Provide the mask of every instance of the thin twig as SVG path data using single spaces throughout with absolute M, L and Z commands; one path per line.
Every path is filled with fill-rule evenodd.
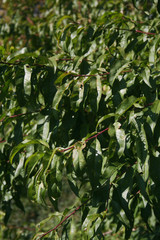
M 95 138 L 104 132 L 110 129 L 108 128 L 105 129 L 99 132 L 93 136 L 85 140 L 85 142 L 87 142 L 91 139 Z M 69 151 L 67 150 L 73 149 L 75 144 L 67 148 L 60 150 L 62 149 L 58 150 L 61 152 Z
M 75 210 L 68 215 L 57 225 L 56 226 L 45 233 L 39 238 L 38 239 L 38 240 L 45 236 L 49 233 L 55 230 L 60 226 L 69 218 L 77 212 L 84 204 L 83 204 L 79 206 L 75 209 Z
M 85 140 L 85 142 L 87 142 L 91 139 L 95 138 L 99 135 L 108 130 L 110 129 L 108 128 L 105 129 L 93 136 Z
M 55 230 L 64 223 L 67 219 L 73 215 L 79 210 L 80 210 L 81 207 L 85 205 L 88 201 L 92 199 L 92 198 L 93 197 L 89 198 L 86 202 L 79 206 L 73 211 L 68 215 L 57 225 L 53 228 L 48 231 L 42 235 L 41 236 L 41 237 L 37 239 L 39 240 L 43 237 L 47 235 L 49 233 Z M 134 164 L 130 165 L 130 167 L 128 168 L 127 169 L 125 172 L 129 171 L 127 170 L 138 162 L 134 162 Z M 135 196 L 138 194 L 140 194 L 140 190 L 136 192 Z M 108 129 L 106 129 L 102 131 L 98 134 L 100 134 L 105 131 Z M 117 178 L 117 179 L 121 177 L 123 175 L 119 175 Z M 110 187 L 113 186 L 113 183 L 110 183 Z M 107 207 L 105 211 L 107 212 L 108 211 Z M 107 232 L 105 234 L 104 232 L 105 236 L 107 233 L 109 234 L 109 232 Z M 92 136 L 94 137 L 97 135 Z M 103 187 L 105 186 L 100 186 Z M 97 190 L 99 190 L 98 188 Z
M 156 35 L 156 33 L 148 32 L 143 31 L 139 30 L 135 30 L 135 32 L 140 33 L 146 34 L 149 35 Z
M 2 122 L 7 118 L 16 118 L 17 117 L 26 115 L 31 114 L 37 113 L 41 111 L 43 109 L 38 110 L 33 112 L 31 112 L 22 113 L 15 115 L 10 116 L 6 116 L 6 117 L 1 119 L 0 122 Z
M 138 33 L 150 35 L 157 35 L 157 33 L 147 32 L 139 30 L 133 29 L 128 29 L 124 28 L 126 29 L 122 28 L 116 28 L 114 29 L 125 31 L 135 32 Z

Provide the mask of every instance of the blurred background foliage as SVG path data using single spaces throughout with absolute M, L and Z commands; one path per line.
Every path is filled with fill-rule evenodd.
M 42 234 L 55 226 L 76 207 L 82 204 L 82 209 L 64 223 L 59 230 L 49 233 L 44 239 L 152 239 L 160 239 L 160 215 L 159 208 L 160 198 L 159 189 L 160 143 L 159 130 L 160 114 L 159 47 L 159 1 L 142 0 L 138 1 L 130 0 L 92 0 L 88 1 L 78 0 L 15 1 L 3 0 L 0 7 L 0 155 L 0 194 L 1 204 L 0 221 L 1 225 L 0 238 L 5 240 L 38 239 Z M 87 139 L 109 126 L 109 131 L 102 134 L 90 141 Z
M 138 21 L 154 19 L 156 16 L 156 10 L 155 6 L 154 1 L 144 1 L 146 0 L 138 1 L 107 1 L 87 1 L 89 2 L 75 0 L 73 1 L 62 1 L 58 0 L 52 1 L 35 1 L 27 1 L 27 5 L 25 1 L 2 1 L 0 14 L 1 22 L 1 43 L 7 51 L 7 54 L 12 52 L 12 51 L 27 47 L 29 51 L 40 50 L 41 54 L 49 54 L 53 55 L 57 49 L 57 31 L 55 24 L 62 16 L 66 15 L 70 15 L 73 20 L 79 24 L 87 25 L 89 23 L 96 24 L 98 18 L 104 14 L 111 11 L 117 12 L 117 16 L 121 14 L 132 16 L 132 20 Z M 63 22 L 60 22 L 60 28 L 63 28 L 64 26 Z

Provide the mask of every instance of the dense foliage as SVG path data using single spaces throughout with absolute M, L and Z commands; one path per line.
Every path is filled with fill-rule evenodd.
M 160 165 L 160 67 L 159 58 L 160 26 L 159 22 L 160 2 L 156 1 L 105 0 L 39 1 L 16 1 L 5 0 L 0 11 L 0 148 L 0 190 L 1 208 L 0 217 L 5 222 L 0 235 L 2 239 L 39 239 L 44 232 L 54 227 L 61 221 L 65 220 L 56 231 L 52 231 L 42 238 L 51 239 L 160 239 L 160 177 L 159 173 Z M 42 205 L 54 208 L 44 220 L 37 224 L 34 233 L 28 229 L 34 225 L 29 224 L 27 230 L 16 230 L 16 237 L 7 226 L 15 205 L 23 211 L 25 210 L 23 202 L 25 198 Z M 76 201 L 61 212 L 59 206 L 59 201 L 66 186 L 67 181 Z M 68 217 L 70 213 L 77 214 L 77 218 Z

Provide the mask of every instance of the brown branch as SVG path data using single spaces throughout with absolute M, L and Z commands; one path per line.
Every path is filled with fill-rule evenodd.
M 59 59 L 56 59 L 56 61 L 73 61 L 75 59 L 69 58 L 63 58 Z
M 135 32 L 140 33 L 146 34 L 149 35 L 156 35 L 156 33 L 148 32 L 143 31 L 139 30 L 135 30 Z
M 87 142 L 91 139 L 96 138 L 96 137 L 104 132 L 109 130 L 109 128 L 107 128 L 105 129 L 93 136 L 85 140 L 85 142 Z
M 112 234 L 114 232 L 112 230 L 102 233 L 103 235 L 104 236 Z
M 89 198 L 86 202 L 79 206 L 72 212 L 68 215 L 56 226 L 45 233 L 41 236 L 38 240 L 45 236 L 49 233 L 55 230 L 64 223 L 67 219 L 73 215 L 85 204 L 89 201 Z M 87 142 L 91 139 L 95 138 L 99 135 L 108 130 L 110 129 L 108 128 L 105 129 L 93 136 L 85 140 L 85 142 Z M 64 152 L 70 149 L 74 148 L 74 145 L 70 147 L 65 149 L 61 150 L 61 152 Z M 106 210 L 107 212 L 107 209 Z
M 145 34 L 150 35 L 157 35 L 157 33 L 147 32 L 135 29 L 128 29 L 114 28 L 118 30 L 129 31 L 137 33 Z
M 107 128 L 103 130 L 91 137 L 85 140 L 85 142 L 87 142 L 91 139 L 95 138 L 99 135 L 108 130 L 110 129 L 108 128 Z M 73 146 L 71 146 L 67 148 L 60 150 L 58 151 L 63 152 L 64 152 L 74 148 L 74 144 Z
M 56 59 L 56 61 L 74 61 L 74 58 L 59 58 L 61 59 Z M 85 61 L 90 62 L 94 62 L 94 61 L 86 59 L 85 57 L 82 61 L 79 62 Z
M 69 218 L 73 215 L 83 206 L 85 205 L 83 204 L 79 206 L 75 209 L 75 210 L 68 215 L 57 225 L 52 229 L 51 229 L 47 232 L 43 234 L 39 239 L 38 237 L 38 240 L 45 236 L 49 233 L 55 230 L 60 226 Z
M 79 206 L 72 212 L 68 215 L 57 225 L 56 226 L 45 233 L 39 238 L 37 239 L 39 240 L 43 237 L 47 235 L 49 233 L 55 230 L 64 223 L 67 219 L 73 215 L 79 210 L 80 210 L 81 207 L 85 205 L 88 201 L 92 199 L 92 198 L 93 197 L 89 198 L 86 202 Z M 129 168 L 133 166 L 133 165 L 137 163 L 138 162 L 134 162 L 133 164 L 129 166 L 125 172 L 127 172 Z M 135 196 L 138 194 L 140 194 L 140 190 L 136 192 Z M 109 129 L 106 129 L 102 131 L 98 134 L 100 134 L 105 131 Z M 110 183 L 110 189 L 111 187 L 112 185 L 113 187 L 113 183 Z M 104 237 L 106 234 L 109 234 L 109 232 L 105 232 L 107 233 L 104 233 Z M 116 179 L 121 177 L 123 175 L 121 175 L 116 178 Z M 108 211 L 107 207 L 105 211 L 107 212 Z M 94 137 L 97 135 L 92 136 Z M 100 187 L 105 187 L 103 186 L 102 186 Z M 97 190 L 99 190 L 98 188 Z
M 98 74 L 71 74 L 72 76 L 79 77 L 92 77 L 101 76 L 108 75 L 111 73 L 107 72 L 106 73 Z
M 27 16 L 26 19 L 31 25 L 35 25 L 35 24 L 31 18 Z
M 37 113 L 41 111 L 43 109 L 39 109 L 41 110 L 38 110 L 34 112 L 29 112 L 17 114 L 18 115 L 6 116 L 6 117 L 1 119 L 0 122 L 2 122 L 7 118 L 16 118 L 17 117 L 26 115 L 31 114 Z
M 102 76 L 102 77 L 110 74 L 110 72 L 101 73 L 93 74 L 80 74 L 72 73 L 71 71 L 70 76 L 75 77 L 93 77 Z M 22 62 L 10 63 L 2 61 L 0 61 L 0 64 L 3 64 L 11 66 L 14 65 L 12 66 L 17 66 L 21 64 L 25 64 Z M 46 67 L 48 66 L 42 64 L 38 64 L 34 63 L 35 64 L 29 65 L 31 66 Z M 124 70 L 120 73 L 122 73 L 132 72 L 132 69 L 128 69 L 130 70 Z M 61 60 L 67 61 L 71 61 L 74 59 L 58 59 Z M 63 72 L 66 73 L 70 73 L 61 69 L 58 69 L 58 70 Z M 58 61 L 57 59 L 56 61 Z

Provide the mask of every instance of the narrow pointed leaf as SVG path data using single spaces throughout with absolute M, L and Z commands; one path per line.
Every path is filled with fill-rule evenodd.
M 124 99 L 118 107 L 116 111 L 116 115 L 117 114 L 120 116 L 124 114 L 129 108 L 133 106 L 133 104 L 137 102 L 138 100 L 135 96 L 131 96 L 129 97 Z
M 121 124 L 117 122 L 115 125 L 114 123 L 115 127 L 116 136 L 118 143 L 119 147 L 118 152 L 119 157 L 121 157 L 123 155 L 125 147 L 125 141 L 126 137 L 125 132 L 121 127 L 120 129 Z
M 30 95 L 31 93 L 31 83 L 32 69 L 27 65 L 25 65 L 24 68 L 25 73 L 24 78 L 24 91 L 26 95 Z
M 117 61 L 115 65 L 111 67 L 113 68 L 111 70 L 110 72 L 109 81 L 111 85 L 112 87 L 115 80 L 118 76 L 125 68 L 129 66 L 130 62 L 122 61 Z
M 54 97 L 52 105 L 54 109 L 58 110 L 58 107 L 61 100 L 62 99 L 65 92 L 69 87 L 73 81 L 73 80 L 69 82 L 64 84 L 58 88 L 58 91 L 56 93 L 55 97 Z
M 148 67 L 145 67 L 145 68 L 141 75 L 144 82 L 151 88 L 152 87 L 149 81 L 150 77 L 150 71 Z
M 100 77 L 99 75 L 96 79 L 97 87 L 97 109 L 98 111 L 100 100 L 101 100 L 102 92 L 102 86 Z
M 47 143 L 41 140 L 32 140 L 30 141 L 21 143 L 12 150 L 10 156 L 10 162 L 12 163 L 14 156 L 22 149 L 28 146 L 28 145 L 41 144 L 48 148 L 49 147 Z

